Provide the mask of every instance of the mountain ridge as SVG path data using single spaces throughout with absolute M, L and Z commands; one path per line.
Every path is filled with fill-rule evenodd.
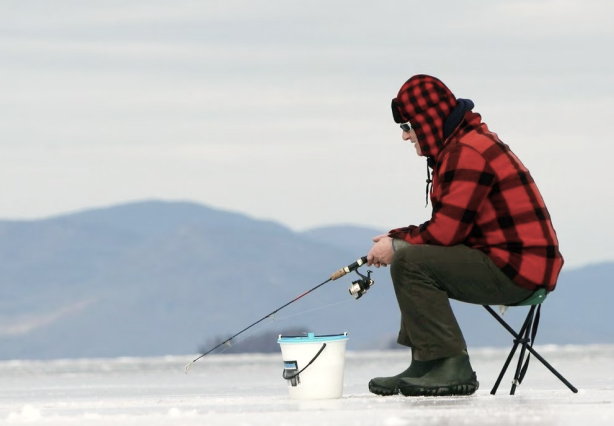
M 60 358 L 163 355 L 193 353 L 221 335 L 230 336 L 327 279 L 331 273 L 366 254 L 372 244 L 371 237 L 386 231 L 352 225 L 333 225 L 296 232 L 280 224 L 189 202 L 147 200 L 27 221 L 0 221 L 0 321 L 0 359 L 25 358 Z M 347 331 L 351 337 L 348 349 L 394 348 L 399 315 L 387 267 L 373 270 L 375 286 L 357 302 L 346 291 L 356 275 L 351 274 L 320 288 L 253 329 L 254 333 L 291 329 L 333 334 Z M 609 277 L 614 273 L 614 261 L 562 271 L 558 286 L 545 303 L 538 342 L 549 343 L 613 343 L 614 336 L 607 326 L 613 317 L 605 304 L 612 293 Z M 508 345 L 510 340 L 480 306 L 452 303 L 469 345 L 489 346 Z M 513 321 L 516 313 L 505 314 Z

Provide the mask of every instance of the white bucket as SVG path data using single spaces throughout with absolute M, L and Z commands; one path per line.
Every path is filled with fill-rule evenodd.
M 348 339 L 347 333 L 335 335 L 323 335 L 317 336 L 313 333 L 308 333 L 307 336 L 279 336 L 278 343 L 280 344 L 284 366 L 283 376 L 287 381 L 290 399 L 328 399 L 341 398 L 343 391 L 345 350 Z

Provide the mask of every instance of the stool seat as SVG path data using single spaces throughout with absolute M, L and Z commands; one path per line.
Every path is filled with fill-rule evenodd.
M 538 305 L 542 303 L 546 298 L 548 293 L 545 288 L 541 288 L 536 290 L 533 294 L 526 299 L 520 302 L 510 305 L 506 306 L 529 306 Z

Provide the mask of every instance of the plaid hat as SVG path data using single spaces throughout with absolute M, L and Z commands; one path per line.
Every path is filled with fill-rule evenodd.
M 392 109 L 393 117 L 396 123 L 404 123 L 409 121 L 415 132 L 423 154 L 428 157 L 436 158 L 443 147 L 444 137 L 444 122 L 456 106 L 457 102 L 456 98 L 446 85 L 437 78 L 423 74 L 411 77 L 401 88 L 396 98 L 392 99 Z

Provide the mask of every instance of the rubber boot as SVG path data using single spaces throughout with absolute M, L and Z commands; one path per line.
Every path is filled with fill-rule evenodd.
M 479 385 L 476 375 L 471 366 L 468 354 L 464 351 L 462 354 L 452 357 L 435 360 L 436 364 L 430 371 L 420 377 L 404 377 L 399 380 L 398 387 L 401 394 L 405 396 L 437 396 L 460 395 L 469 395 L 474 393 L 478 389 Z
M 404 371 L 394 376 L 388 377 L 378 377 L 369 381 L 369 389 L 372 393 L 383 396 L 388 396 L 398 394 L 399 391 L 398 386 L 399 381 L 403 378 L 418 378 L 424 375 L 435 365 L 437 360 L 433 361 L 422 361 L 412 360 L 410 366 Z

